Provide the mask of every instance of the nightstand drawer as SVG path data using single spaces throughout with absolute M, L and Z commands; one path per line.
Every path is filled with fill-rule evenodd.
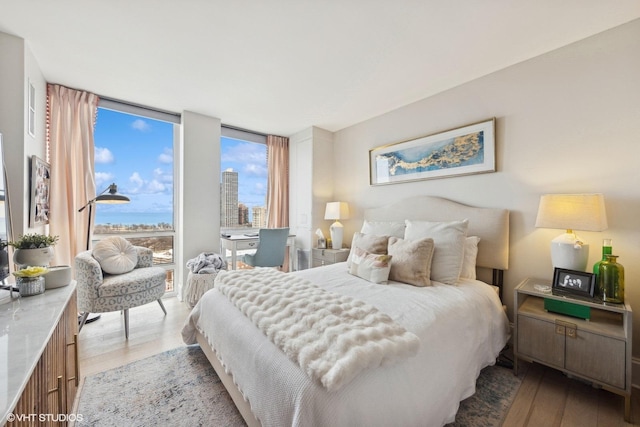
M 343 262 L 347 260 L 349 252 L 349 249 L 312 249 L 312 267 L 317 267 L 319 266 L 333 264 L 339 262 Z

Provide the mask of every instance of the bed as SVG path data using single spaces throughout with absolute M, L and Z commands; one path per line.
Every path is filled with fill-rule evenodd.
M 204 295 L 188 317 L 182 332 L 186 344 L 199 343 L 229 392 L 248 425 L 279 426 L 427 425 L 436 426 L 453 422 L 460 402 L 475 393 L 475 382 L 482 368 L 493 364 L 509 338 L 508 320 L 500 300 L 502 273 L 508 266 L 509 214 L 505 209 L 471 207 L 441 198 L 422 196 L 400 201 L 380 208 L 366 210 L 360 237 L 404 224 L 406 233 L 412 225 L 414 232 L 425 221 L 433 223 L 465 222 L 466 237 L 479 236 L 474 271 L 450 285 L 433 280 L 430 286 L 416 286 L 392 280 L 385 284 L 373 283 L 350 273 L 346 262 L 287 274 L 298 280 L 307 281 L 332 294 L 362 302 L 389 317 L 406 332 L 417 337 L 420 345 L 412 355 L 395 359 L 376 367 L 366 367 L 338 388 L 330 389 L 311 377 L 246 317 L 222 290 L 215 287 Z M 493 285 L 474 279 L 478 277 L 490 277 Z

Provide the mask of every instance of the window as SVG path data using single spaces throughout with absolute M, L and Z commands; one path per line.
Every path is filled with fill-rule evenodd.
M 99 194 L 115 182 L 119 193 L 128 197 L 131 202 L 123 204 L 96 204 L 94 232 L 96 240 L 109 235 L 120 235 L 128 239 L 132 244 L 152 248 L 154 255 L 154 263 L 167 269 L 167 292 L 173 291 L 173 276 L 175 265 L 175 209 L 174 181 L 175 169 L 173 160 L 175 127 L 180 117 L 169 115 L 170 122 L 153 116 L 155 112 L 108 100 L 104 106 L 102 99 L 99 106 L 95 130 L 95 171 L 96 193 Z
M 266 136 L 251 132 L 227 127 L 223 127 L 221 141 L 221 179 L 220 190 L 221 194 L 220 219 L 221 231 L 230 233 L 266 227 L 267 197 L 267 155 Z

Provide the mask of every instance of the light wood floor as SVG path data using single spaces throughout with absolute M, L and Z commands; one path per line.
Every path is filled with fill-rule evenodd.
M 505 420 L 504 426 L 551 427 L 557 426 L 570 427 L 612 427 L 634 425 L 625 422 L 623 414 L 624 402 L 622 397 L 590 386 L 579 381 L 568 378 L 559 372 L 536 364 L 528 365 L 527 372 L 514 402 Z M 100 319 L 85 326 L 80 334 L 79 352 L 81 375 L 87 376 L 184 345 L 180 333 L 189 310 L 187 306 L 174 298 L 163 299 L 168 315 L 164 316 L 158 304 L 153 303 L 130 310 L 130 328 L 129 339 L 125 341 L 123 316 L 118 312 L 102 314 Z M 640 426 L 640 399 L 638 390 L 634 390 L 632 401 L 632 420 Z

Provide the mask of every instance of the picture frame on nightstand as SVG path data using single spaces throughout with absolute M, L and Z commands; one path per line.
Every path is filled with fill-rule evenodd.
M 552 283 L 552 290 L 555 292 L 565 293 L 590 298 L 594 298 L 596 275 L 592 273 L 585 272 L 555 267 L 554 270 L 554 275 Z

